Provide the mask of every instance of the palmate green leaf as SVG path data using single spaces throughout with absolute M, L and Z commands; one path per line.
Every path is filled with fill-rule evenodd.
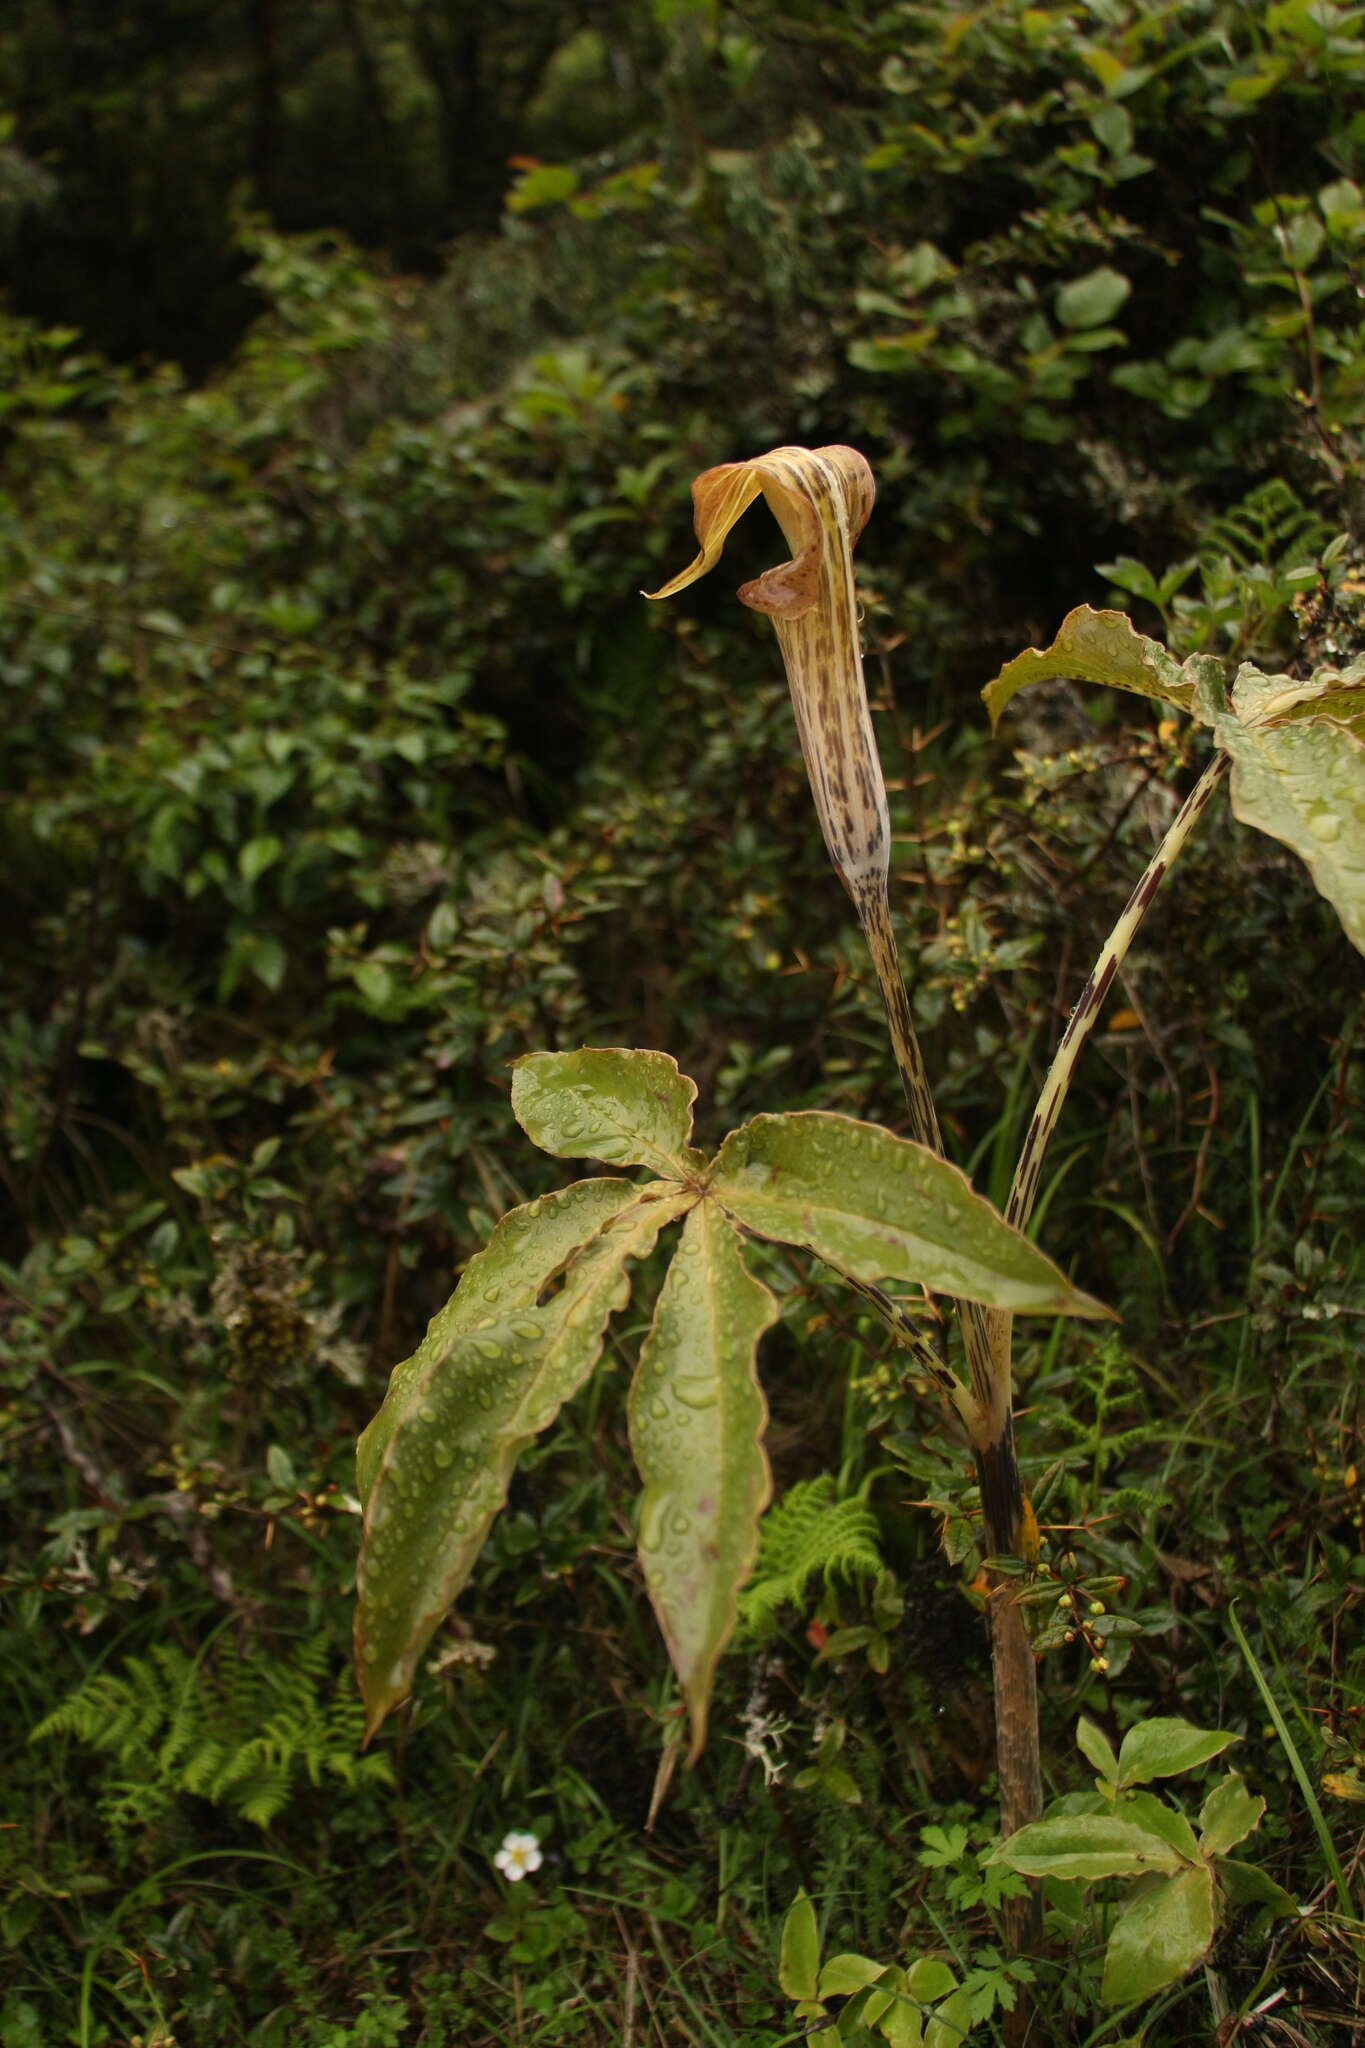
M 755 1372 L 755 1345 L 778 1314 L 774 1296 L 747 1271 L 736 1229 L 710 1198 L 693 1206 L 664 1283 L 630 1394 L 629 1425 L 632 1449 L 644 1486 L 640 1511 L 640 1557 L 647 1587 L 690 1713 L 692 1760 L 703 1747 L 714 1668 L 735 1624 L 738 1594 L 758 1552 L 758 1520 L 770 1494 L 769 1468 L 761 1440 L 767 1409 Z
M 383 1404 L 357 1445 L 357 1483 L 362 1504 L 366 1501 L 385 1448 L 408 1404 L 411 1383 L 436 1369 L 460 1339 L 481 1326 L 535 1304 L 539 1296 L 573 1254 L 640 1197 L 639 1185 L 620 1179 L 594 1179 L 581 1182 L 513 1209 L 497 1223 L 486 1247 L 469 1261 L 456 1292 L 430 1323 L 418 1351 L 393 1369 Z
M 1027 650 L 1005 666 L 982 693 L 994 725 L 1015 693 L 1033 682 L 1060 675 L 1128 690 L 1185 709 L 1211 727 L 1217 745 L 1232 761 L 1230 800 L 1236 817 L 1290 846 L 1307 865 L 1319 891 L 1334 906 L 1353 945 L 1365 953 L 1365 660 L 1343 670 L 1321 669 L 1306 681 L 1241 666 L 1228 695 L 1223 664 L 1211 656 L 1193 655 L 1180 667 L 1161 645 L 1138 634 L 1125 614 L 1081 606 L 1069 613 L 1050 648 Z
M 920 2048 L 913 2024 L 919 2020 L 918 2010 L 909 2002 L 904 1971 L 898 1965 L 883 1967 L 875 1988 L 869 1991 L 863 2004 L 859 2025 L 868 2028 L 877 2027 L 886 2039 L 892 2040 L 893 2048 L 899 2048 L 899 2042 L 908 2042 L 908 2048 Z M 910 2024 L 906 2026 L 897 2024 L 902 2013 Z
M 972 1190 L 964 1174 L 926 1148 L 867 1123 L 823 1111 L 758 1116 L 724 1140 L 711 1177 L 712 1193 L 734 1219 L 760 1236 L 803 1247 L 861 1282 L 892 1278 L 921 1283 L 935 1291 L 1017 1311 L 1103 1317 L 1111 1312 L 1072 1286 L 1048 1258 Z
M 1238 670 L 1231 690 L 1231 709 L 1242 724 L 1262 730 L 1327 719 L 1365 742 L 1365 659 L 1343 670 L 1328 668 L 1316 669 L 1307 680 L 1259 671 L 1253 664 L 1243 663 Z M 1215 689 L 1198 690 L 1193 707 L 1195 714 L 1211 724 L 1226 707 Z
M 599 1159 L 618 1165 L 641 1165 L 664 1177 L 684 1178 L 703 1162 L 690 1149 L 691 1109 L 696 1096 L 696 1084 L 679 1072 L 676 1062 L 665 1053 L 614 1048 L 584 1048 L 575 1052 L 530 1054 L 513 1063 L 512 1106 L 519 1123 L 537 1145 L 556 1156 Z
M 1267 676 L 1245 663 L 1239 671 L 1226 706 L 1218 707 L 1215 692 L 1202 691 L 1196 708 L 1209 718 L 1216 742 L 1232 759 L 1230 798 L 1235 816 L 1289 845 L 1308 867 L 1318 890 L 1334 907 L 1352 944 L 1365 953 L 1365 662 L 1344 671 L 1319 671 L 1305 684 L 1285 676 Z
M 1067 615 L 1048 649 L 1029 648 L 1007 664 L 981 693 L 994 728 L 1012 696 L 1032 683 L 1060 676 L 1107 685 L 1190 710 L 1194 687 L 1192 679 L 1161 644 L 1139 634 L 1124 613 L 1079 606 Z
M 648 1254 L 664 1226 L 685 1213 L 697 1196 L 670 1183 L 642 1187 L 569 1261 L 559 1290 L 546 1304 L 517 1307 L 433 1347 L 424 1363 L 409 1374 L 369 1488 L 359 1569 L 355 1645 L 369 1736 L 410 1689 L 417 1659 L 464 1584 L 505 1494 L 517 1455 L 589 1376 L 600 1354 L 607 1318 L 629 1297 L 628 1261 Z
M 1214 1876 L 1208 1864 L 1188 1867 L 1145 1890 L 1122 1911 L 1107 1945 L 1101 1993 L 1105 2003 L 1117 2006 L 1140 2002 L 1184 1976 L 1206 1955 L 1212 1943 L 1216 1925 Z
M 895 1970 L 888 1973 L 886 1981 L 894 1994 L 888 2001 L 877 2022 L 882 2038 L 893 2048 L 922 2048 L 927 2038 L 921 2011 L 907 1987 L 905 1971 Z M 959 2048 L 967 2029 L 962 2024 L 951 2037 L 951 2048 Z
M 1113 1876 L 1137 1876 L 1148 1872 L 1175 1873 L 1186 1861 L 1171 1843 L 1145 1825 L 1117 1814 L 1070 1814 L 1025 1825 L 996 1847 L 984 1861 L 989 1864 L 1001 1863 L 1025 1876 L 1094 1881 Z

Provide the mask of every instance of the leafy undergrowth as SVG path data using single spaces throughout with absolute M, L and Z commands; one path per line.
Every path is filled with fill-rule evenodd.
M 96 1209 L 15 1274 L 6 1320 L 18 1449 L 54 1432 L 61 1463 L 16 1456 L 8 1483 L 36 1538 L 14 1581 L 2 1652 L 22 1726 L 58 1713 L 7 1774 L 5 1929 L 20 1961 L 3 2013 L 5 2042 L 78 2041 L 473 2043 L 679 2039 L 769 2048 L 792 2033 L 774 1973 L 779 1925 L 799 1887 L 821 1902 L 827 1944 L 885 1958 L 945 1944 L 984 2002 L 1012 1995 L 1000 1967 L 999 1890 L 979 1864 L 994 1827 L 989 1682 L 974 1567 L 970 1466 L 857 1303 L 774 1247 L 767 1277 L 786 1304 L 764 1360 L 779 1488 L 800 1487 L 763 1557 L 740 1641 L 721 1664 L 710 1748 L 645 1829 L 659 1756 L 682 1732 L 635 1562 L 623 1389 L 644 1325 L 623 1317 L 611 1369 L 524 1459 L 455 1622 L 431 1646 L 412 1707 L 362 1760 L 347 1637 L 357 1537 L 351 1447 L 375 1384 L 333 1325 L 318 1274 L 288 1241 L 248 1248 L 247 1221 L 306 1208 L 275 1175 L 280 1155 L 233 1183 L 215 1230 L 168 1232 L 164 1204 Z M 1347 1793 L 1362 1773 L 1360 1382 L 1352 1361 L 1365 1280 L 1354 1231 L 1360 1156 L 1346 1116 L 1358 1077 L 1349 1034 L 1277 1151 L 1250 1093 L 1204 1156 L 1198 1210 L 1180 1227 L 1200 1153 L 1162 1151 L 1161 1205 L 1145 1212 L 1095 1135 L 1075 1140 L 1085 1194 L 1061 1165 L 1052 1229 L 1071 1216 L 1124 1319 L 1122 1335 L 1092 1338 L 1060 1324 L 1024 1344 L 1021 1440 L 1044 1526 L 1045 1727 L 1055 1790 L 1084 1782 L 1069 1734 L 1082 1707 L 1117 1739 L 1139 1717 L 1174 1713 L 1242 1735 L 1236 1763 L 1269 1807 L 1260 1860 L 1311 1912 L 1272 1943 L 1235 1921 L 1216 1952 L 1215 1985 L 1228 2013 L 1269 1996 L 1309 2041 L 1347 2040 L 1353 1958 L 1304 1799 L 1227 1624 L 1233 1600 L 1349 1865 L 1355 1834 Z M 1075 1959 L 1037 1967 L 1058 2040 L 1096 2019 Z M 1156 2041 L 1207 2039 L 1207 1993 L 1193 1984 L 1158 2014 Z M 514 1829 L 537 1836 L 545 1861 L 519 1885 L 498 1876 L 493 1852 Z M 1228 1238 L 1251 1244 L 1242 1305 L 1220 1290 Z M 1111 1066 L 1135 1060 L 1121 1028 L 1103 1048 Z

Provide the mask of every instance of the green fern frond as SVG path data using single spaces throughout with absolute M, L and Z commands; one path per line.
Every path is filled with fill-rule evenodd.
M 231 1761 L 232 1776 L 230 1785 L 224 1785 L 224 1794 L 231 1793 L 229 1802 L 242 1817 L 262 1827 L 268 1826 L 285 1806 L 289 1798 L 291 1776 L 290 1759 L 272 1753 L 268 1744 L 257 1741 L 248 1744 Z
M 876 1576 L 884 1570 L 875 1516 L 865 1500 L 858 1496 L 836 1501 L 832 1476 L 826 1475 L 794 1485 L 767 1512 L 760 1527 L 760 1547 L 752 1579 L 739 1598 L 739 1624 L 750 1635 L 770 1629 L 783 1605 L 800 1603 L 812 1578 L 819 1576 L 825 1584 L 836 1576 Z
M 1230 510 L 1207 521 L 1200 537 L 1200 555 L 1205 561 L 1225 555 L 1237 568 L 1245 571 L 1260 563 L 1275 568 L 1315 560 L 1332 535 L 1333 528 L 1303 504 L 1285 481 L 1275 478 L 1251 492 Z
M 121 1769 L 105 1783 L 101 1803 L 110 1831 L 123 1840 L 135 1826 L 161 1815 L 176 1794 L 189 1794 L 222 1806 L 262 1827 L 270 1824 L 286 1804 L 297 1781 L 391 1782 L 391 1768 L 383 1755 L 360 1756 L 364 1718 L 360 1702 L 338 1688 L 333 1646 L 325 1635 L 297 1644 L 286 1659 L 250 1655 L 224 1642 L 193 1660 L 175 1645 L 157 1645 L 147 1657 L 129 1657 L 119 1673 L 97 1673 L 35 1728 L 32 1740 L 66 1734 L 117 1760 Z
M 210 1797 L 212 1788 L 227 1758 L 227 1752 L 221 1740 L 211 1736 L 200 1740 L 180 1766 L 179 1781 L 181 1789 L 196 1796 Z

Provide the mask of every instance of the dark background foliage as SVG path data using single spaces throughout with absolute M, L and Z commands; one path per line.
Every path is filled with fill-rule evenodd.
M 539 1045 L 655 1044 L 699 1081 L 702 1142 L 762 1107 L 898 1115 L 870 977 L 814 827 L 771 635 L 729 593 L 774 556 L 758 513 L 735 533 L 723 572 L 665 608 L 638 599 L 687 558 L 687 484 L 707 464 L 790 441 L 864 448 L 881 496 L 859 552 L 869 671 L 897 819 L 896 906 L 925 1048 L 956 1154 L 997 1201 L 1047 1057 L 1087 966 L 1200 762 L 1189 732 L 1061 687 L 1022 701 L 991 740 L 977 691 L 1079 601 L 1118 600 L 1169 642 L 1297 671 L 1359 655 L 1365 40 L 1348 8 L 1320 5 L 880 6 L 245 0 L 18 0 L 0 30 L 0 241 L 9 279 L 0 410 L 0 825 L 9 909 L 0 968 L 0 1321 L 10 1543 L 1 1648 L 23 1735 L 72 1694 L 87 1702 L 7 1772 L 5 1931 L 19 1959 L 0 2042 L 309 2043 L 782 2039 L 772 1928 L 802 1881 L 822 1898 L 838 1946 L 922 1947 L 951 1909 L 969 1949 L 994 1938 L 917 1863 L 919 1829 L 950 1815 L 989 1835 L 989 1714 L 978 1627 L 921 1499 L 963 1501 L 964 1461 L 871 1325 L 820 1273 L 773 1262 L 786 1309 L 764 1352 L 778 1490 L 825 1470 L 869 1491 L 892 1584 L 834 1583 L 727 1659 L 709 1756 L 641 1833 L 670 1696 L 635 1571 L 621 1398 L 639 1332 L 626 1315 L 596 1388 L 529 1457 L 412 1715 L 362 1761 L 345 1648 L 356 1543 L 351 1444 L 495 1216 L 560 1177 L 510 1122 L 508 1061 Z M 1358 963 L 1300 867 L 1219 808 L 1161 897 L 1066 1112 L 1041 1221 L 1048 1249 L 1123 1314 L 1118 1336 L 1028 1329 L 1021 1352 L 1026 1463 L 1058 1468 L 1052 1549 L 1077 1575 L 1122 1574 L 1106 1673 L 1080 1638 L 1043 1664 L 1055 1783 L 1073 1782 L 1068 1733 L 1080 1704 L 1116 1729 L 1153 1710 L 1235 1727 L 1275 1817 L 1267 1856 L 1305 1898 L 1322 1882 L 1312 1830 L 1225 1623 L 1235 1597 L 1313 1768 L 1349 1772 L 1360 1741 Z M 1307 2039 L 1344 2041 L 1350 1977 L 1332 1935 L 1286 1945 L 1281 1977 Z M 538 1885 L 500 1894 L 488 1856 L 522 1824 L 552 1852 Z M 754 1719 L 783 1726 L 784 1781 L 756 1763 Z M 1233 2007 L 1260 1969 L 1234 1939 L 1221 1966 Z M 1151 2038 L 1208 2038 L 1192 1997 Z M 819 1630 L 863 1627 L 862 1647 L 821 1660 Z

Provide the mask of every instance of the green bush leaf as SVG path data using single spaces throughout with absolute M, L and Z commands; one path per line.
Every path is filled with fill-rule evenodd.
M 388 967 L 379 961 L 367 960 L 359 963 L 353 971 L 356 988 L 367 1004 L 377 1010 L 382 1010 L 392 997 L 394 986 L 393 977 Z
M 548 164 L 531 164 L 522 171 L 506 200 L 508 212 L 521 213 L 563 202 L 575 195 L 579 184 L 579 172 L 571 166 Z
M 1259 1824 L 1267 1806 L 1264 1798 L 1249 1793 L 1240 1774 L 1231 1771 L 1211 1790 L 1200 1812 L 1201 1848 L 1205 1854 L 1220 1856 L 1247 1837 Z
M 1000 1844 L 983 1861 L 988 1864 L 1002 1863 L 1026 1876 L 1093 1881 L 1112 1876 L 1136 1876 L 1150 1871 L 1173 1872 L 1182 1867 L 1183 1857 L 1165 1838 L 1139 1823 L 1118 1814 L 1067 1815 L 1028 1824 Z
M 818 1995 L 818 1984 L 820 1949 L 817 1919 L 813 1904 L 804 1889 L 799 1891 L 784 1920 L 779 1957 L 779 1985 L 786 1996 L 797 2001 L 814 2000 Z
M 1146 1890 L 1122 1911 L 1107 1946 L 1101 1996 L 1110 2006 L 1141 2002 L 1185 1975 L 1209 1951 L 1215 1931 L 1214 1873 L 1207 1865 L 1188 1868 Z
M 759 1116 L 729 1135 L 716 1158 L 711 1185 L 717 1198 L 737 1221 L 761 1236 L 803 1247 L 862 1282 L 888 1277 L 920 1282 L 933 1290 L 1020 1312 L 1105 1316 L 1110 1312 L 1071 1285 L 1050 1261 L 972 1190 L 964 1174 L 926 1149 L 873 1125 L 823 1111 Z
M 357 1442 L 357 1485 L 362 1504 L 366 1502 L 383 1453 L 409 1402 L 412 1383 L 435 1372 L 460 1339 L 476 1329 L 531 1306 L 568 1260 L 617 1216 L 640 1200 L 640 1187 L 622 1179 L 594 1179 L 581 1182 L 509 1211 L 496 1225 L 485 1248 L 471 1259 L 456 1291 L 430 1323 L 418 1351 L 393 1369 L 383 1404 Z
M 738 1595 L 757 1555 L 759 1518 L 771 1494 L 769 1469 L 761 1439 L 768 1411 L 755 1372 L 756 1342 L 778 1315 L 774 1296 L 747 1271 L 737 1231 L 713 1200 L 694 1205 L 659 1297 L 651 1329 L 643 1347 L 629 1402 L 630 1441 L 644 1485 L 640 1509 L 640 1557 L 647 1588 L 690 1711 L 692 1760 L 704 1744 L 714 1666 L 735 1625 Z
M 846 1805 L 861 1805 L 863 1792 L 849 1770 L 838 1764 L 827 1764 L 799 1773 L 793 1782 L 800 1788 L 817 1786 L 828 1795 Z
M 700 1162 L 689 1151 L 695 1084 L 680 1073 L 672 1057 L 655 1051 L 585 1048 L 577 1052 L 529 1054 L 513 1064 L 512 1108 L 522 1127 L 540 1148 L 561 1157 L 600 1159 L 616 1165 L 641 1165 L 670 1178 L 682 1178 Z
M 283 849 L 281 840 L 275 835 L 267 834 L 252 838 L 243 844 L 238 855 L 239 872 L 248 883 L 252 883 L 278 859 Z
M 972 2000 L 965 1989 L 957 1989 L 941 2004 L 929 2019 L 923 2033 L 925 2048 L 960 2048 L 973 2023 Z M 906 2037 L 910 2048 L 914 2048 L 913 2037 Z M 900 2048 L 899 2042 L 893 2042 L 893 2048 Z
M 863 2005 L 861 2025 L 869 2028 L 879 2025 L 885 2033 L 886 2018 L 893 2010 L 905 2008 L 905 1979 L 903 1971 L 896 1965 L 884 1966 L 875 1988 L 869 1990 Z
M 1139 634 L 1125 614 L 1080 605 L 1068 614 L 1048 649 L 1029 648 L 1009 662 L 981 693 L 994 727 L 1011 697 L 1029 684 L 1062 676 L 1106 685 L 1190 710 L 1194 685 L 1163 646 Z
M 219 997 L 225 997 L 238 983 L 244 971 L 250 971 L 273 993 L 277 993 L 283 985 L 288 965 L 288 953 L 282 942 L 274 936 L 257 932 L 239 932 L 232 942 L 219 977 Z
M 957 1980 L 948 1964 L 936 1956 L 918 1958 L 907 1970 L 907 1987 L 913 1997 L 923 2003 L 938 2001 L 952 1994 L 957 1988 Z
M 1137 1723 L 1124 1738 L 1119 1754 L 1120 1784 L 1127 1787 L 1190 1770 L 1213 1758 L 1241 1738 L 1227 1731 L 1201 1731 L 1180 1717 L 1157 1717 Z
M 829 1959 L 820 1972 L 819 1993 L 821 1999 L 852 1996 L 869 1986 L 877 1983 L 885 1976 L 888 1966 L 856 1953 L 841 1953 Z
M 410 1689 L 418 1657 L 461 1589 L 503 1500 L 516 1457 L 587 1378 L 599 1357 L 607 1319 L 629 1296 L 627 1260 L 647 1255 L 664 1225 L 685 1213 L 695 1197 L 671 1188 L 644 1189 L 570 1261 L 561 1289 L 543 1306 L 517 1309 L 433 1349 L 425 1364 L 406 1378 L 401 1406 L 370 1484 L 358 1572 L 355 1635 L 357 1667 L 367 1712 L 367 1738 Z
M 1132 288 L 1129 280 L 1111 268 L 1102 266 L 1062 287 L 1056 294 L 1055 307 L 1058 319 L 1067 328 L 1082 329 L 1097 327 L 1108 321 L 1129 296 Z

